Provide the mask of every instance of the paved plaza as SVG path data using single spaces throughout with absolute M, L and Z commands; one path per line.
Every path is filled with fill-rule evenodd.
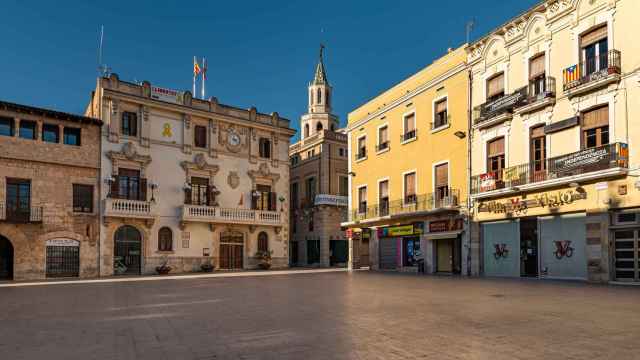
M 597 286 L 575 283 L 521 280 L 467 279 L 364 271 L 284 275 L 56 285 L 0 288 L 0 359 L 197 359 L 202 360 L 229 359 L 640 359 L 640 287 Z

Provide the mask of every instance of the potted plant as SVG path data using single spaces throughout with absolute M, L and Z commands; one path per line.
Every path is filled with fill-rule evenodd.
M 201 264 L 201 266 L 200 266 L 202 271 L 205 272 L 210 273 L 208 272 L 213 272 L 214 268 L 214 266 L 208 261 L 206 262 Z
M 255 258 L 259 260 L 258 267 L 263 270 L 267 270 L 271 268 L 272 262 L 272 255 L 273 251 L 258 251 L 255 256 Z
M 168 259 L 169 258 L 165 257 L 162 264 L 161 265 L 156 267 L 156 272 L 161 275 L 165 275 L 169 273 L 172 269 L 172 267 L 168 265 Z

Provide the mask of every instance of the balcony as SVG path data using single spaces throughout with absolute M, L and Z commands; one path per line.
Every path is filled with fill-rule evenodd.
M 556 79 L 552 77 L 546 77 L 538 81 L 531 81 L 527 89 L 526 97 L 521 103 L 516 105 L 515 112 L 521 114 L 533 112 L 555 104 L 556 98 Z
M 366 148 L 362 147 L 364 148 L 360 148 L 356 154 L 356 161 L 361 160 L 362 160 L 366 159 L 367 155 L 367 153 Z
M 182 222 L 201 222 L 213 224 L 217 223 L 228 224 L 260 225 L 265 226 L 282 226 L 283 217 L 282 212 L 276 211 L 256 210 L 248 209 L 228 208 L 200 205 L 183 205 L 182 210 Z
M 413 129 L 415 130 L 407 131 L 406 133 L 402 134 L 400 138 L 402 144 L 403 143 L 408 142 L 417 138 L 417 129 Z
M 344 207 L 348 206 L 348 197 L 346 196 L 335 195 L 323 194 L 319 194 L 315 196 L 314 205 L 322 205 L 337 206 Z
M 572 96 L 579 95 L 615 82 L 619 82 L 621 77 L 621 52 L 617 50 L 611 50 L 606 54 L 597 56 L 581 61 L 579 64 L 573 65 L 563 70 L 563 89 L 568 96 Z
M 438 193 L 433 193 L 409 196 L 405 198 L 391 201 L 383 200 L 378 204 L 368 206 L 364 203 L 359 204 L 358 209 L 349 213 L 349 222 L 372 222 L 385 219 L 407 217 L 423 214 L 436 213 L 436 212 L 456 210 L 459 206 L 460 190 L 450 189 L 445 197 Z
M 506 168 L 500 173 L 492 172 L 480 175 L 472 176 L 471 195 L 477 198 L 501 195 L 506 192 L 516 192 L 560 185 L 578 181 L 583 181 L 625 174 L 628 168 L 628 145 L 623 143 L 615 143 L 599 147 L 587 149 L 572 153 L 547 159 L 540 163 L 528 163 Z
M 11 223 L 41 223 L 42 221 L 43 208 L 39 206 L 32 206 L 23 210 L 18 208 L 14 209 L 8 207 L 4 202 L 0 202 L 0 221 L 5 221 Z
M 105 201 L 104 217 L 127 218 L 154 219 L 155 215 L 153 211 L 153 203 L 145 201 L 113 198 L 107 198 Z
M 376 146 L 376 152 L 379 153 L 390 149 L 390 145 L 389 141 L 384 141 L 386 142 L 382 142 L 377 145 Z

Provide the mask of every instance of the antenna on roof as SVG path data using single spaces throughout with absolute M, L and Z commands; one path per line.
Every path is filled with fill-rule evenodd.
M 109 74 L 110 70 L 111 69 L 107 67 L 107 65 L 103 63 L 102 59 L 103 55 L 103 46 L 104 30 L 104 26 L 102 25 L 101 24 L 98 51 L 98 71 L 99 75 L 103 77 L 107 77 Z
M 469 44 L 470 40 L 470 36 L 472 31 L 475 26 L 475 20 L 472 19 L 466 23 L 466 43 Z

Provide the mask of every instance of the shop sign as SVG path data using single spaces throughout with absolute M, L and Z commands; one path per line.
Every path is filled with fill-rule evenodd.
M 51 239 L 46 241 L 46 246 L 50 246 L 69 247 L 79 247 L 80 245 L 79 241 L 70 239 Z
M 463 220 L 460 218 L 452 218 L 450 219 L 433 221 L 429 222 L 429 233 L 447 232 L 456 231 L 462 230 L 463 226 Z
M 484 192 L 496 189 L 496 181 L 495 174 L 493 173 L 488 173 L 480 175 L 480 192 Z
M 153 86 L 151 86 L 151 98 L 161 101 L 178 104 L 183 104 L 184 96 L 184 92 Z
M 378 231 L 378 237 L 388 237 L 403 236 L 418 235 L 424 233 L 423 223 L 419 222 L 421 223 L 416 223 L 408 225 L 404 225 L 391 227 L 379 228 Z
M 350 228 L 345 231 L 345 234 L 347 238 L 352 238 L 353 236 L 353 229 Z
M 363 229 L 361 235 L 362 235 L 362 239 L 370 239 L 371 235 L 371 233 L 370 229 Z
M 520 179 L 520 175 L 521 175 L 519 171 L 520 168 L 518 166 L 514 166 L 509 168 L 503 169 L 503 181 L 516 181 Z
M 509 213 L 522 214 L 526 213 L 528 209 L 533 208 L 545 207 L 552 208 L 557 208 L 564 205 L 570 204 L 577 200 L 586 199 L 587 195 L 586 192 L 579 192 L 572 190 L 567 190 L 541 194 L 542 195 L 534 195 L 532 199 L 526 199 L 516 198 L 503 202 L 494 201 L 480 202 L 478 206 L 478 212 L 486 212 L 499 214 L 502 213 Z

